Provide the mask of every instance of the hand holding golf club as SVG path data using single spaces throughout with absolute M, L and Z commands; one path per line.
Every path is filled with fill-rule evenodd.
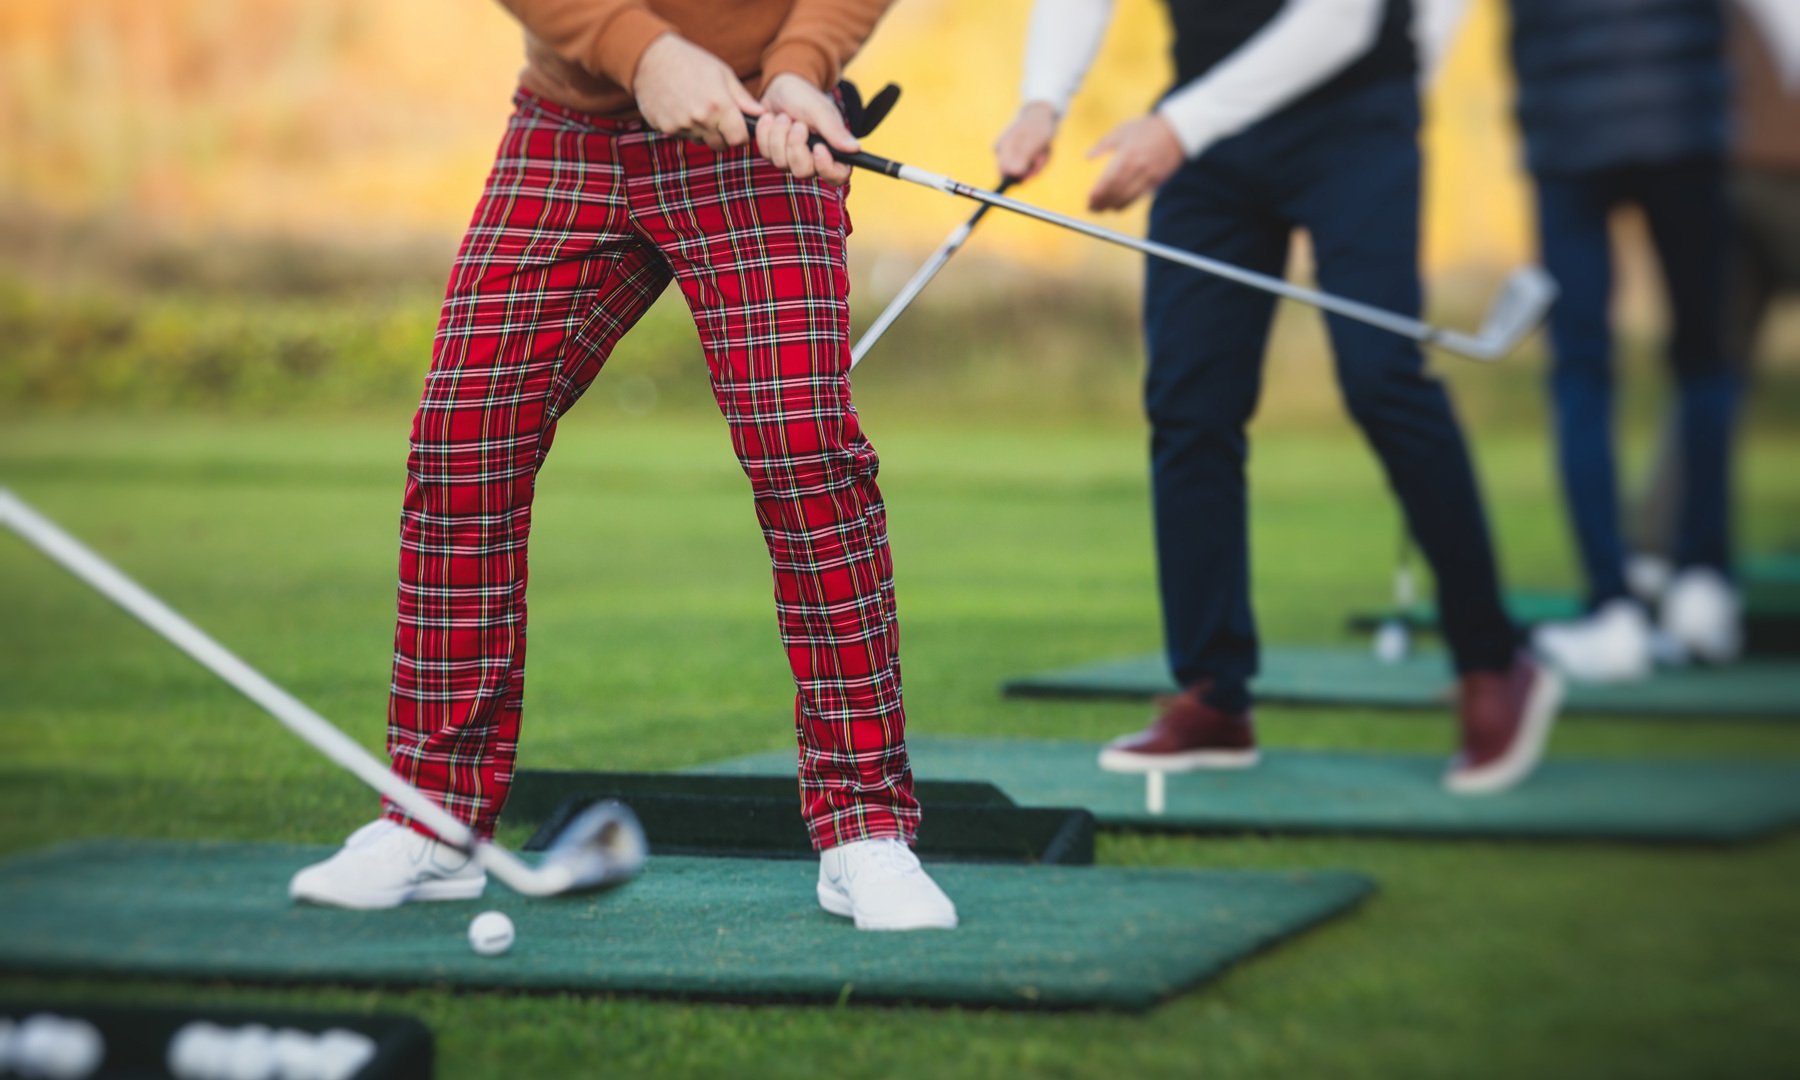
M 815 175 L 840 187 L 849 181 L 852 168 L 832 157 L 832 150 L 855 152 L 861 148 L 833 100 L 797 75 L 781 74 L 770 81 L 762 100 L 765 112 L 755 134 L 758 149 L 770 163 L 802 180 Z
M 848 181 L 851 168 L 834 160 L 831 151 L 856 151 L 860 146 L 846 126 L 834 100 L 795 74 L 781 74 L 770 80 L 759 102 L 723 60 L 674 33 L 666 33 L 651 43 L 639 61 L 632 87 L 642 116 L 655 130 L 701 143 L 716 151 L 742 146 L 750 140 L 753 116 L 766 120 L 757 137 L 757 149 L 772 165 L 803 180 L 816 175 L 840 186 Z
M 745 117 L 761 116 L 766 108 L 745 88 L 728 65 L 712 53 L 671 32 L 656 38 L 643 52 L 633 76 L 631 91 L 646 122 L 659 132 L 703 143 L 716 152 L 746 144 L 749 137 Z

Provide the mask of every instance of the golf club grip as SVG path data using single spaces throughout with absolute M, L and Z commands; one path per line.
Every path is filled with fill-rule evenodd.
M 830 146 L 823 136 L 815 133 L 809 136 L 808 146 L 825 146 L 829 151 L 835 160 L 855 167 L 878 172 L 891 177 L 898 177 L 901 169 L 900 163 L 864 151 L 848 152 Z M 749 134 L 754 138 L 757 126 L 757 118 L 744 116 Z

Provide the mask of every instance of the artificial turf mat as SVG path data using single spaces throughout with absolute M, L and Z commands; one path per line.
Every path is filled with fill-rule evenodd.
M 652 854 L 769 858 L 816 858 L 792 778 L 519 770 L 501 825 L 536 827 L 524 850 L 545 851 L 570 821 L 596 802 L 614 798 L 628 804 L 643 826 Z M 1091 865 L 1094 861 L 1096 822 L 1085 808 L 1020 808 L 991 784 L 919 784 L 920 803 L 929 809 L 929 826 L 921 827 L 913 846 L 922 859 L 937 860 Z M 934 797 L 946 789 L 968 790 L 987 797 L 978 802 L 944 801 Z M 561 803 L 547 804 L 544 793 L 564 792 Z M 769 794 L 746 793 L 760 788 Z
M 1230 964 L 1352 907 L 1374 889 L 1368 877 L 1344 871 L 1252 871 L 939 865 L 932 872 L 958 905 L 962 926 L 953 932 L 866 933 L 818 908 L 815 865 L 796 861 L 656 857 L 638 880 L 610 892 L 527 901 L 492 880 L 480 901 L 418 904 L 378 913 L 295 905 L 286 896 L 289 876 L 331 848 L 264 844 L 104 840 L 57 846 L 0 862 L 0 967 L 2 971 L 98 977 L 137 976 L 290 983 L 343 983 L 685 995 L 733 999 L 878 1000 L 1139 1010 L 1218 974 Z M 504 957 L 481 958 L 465 942 L 469 918 L 489 908 L 511 916 L 519 938 Z
M 924 737 L 907 740 L 916 773 L 931 779 L 989 778 L 1022 805 L 1085 806 L 1105 825 L 1221 832 L 1285 832 L 1719 843 L 1746 841 L 1800 821 L 1800 767 L 1731 761 L 1547 760 L 1523 786 L 1504 794 L 1479 797 L 1454 796 L 1442 788 L 1443 757 L 1409 754 L 1266 750 L 1256 769 L 1168 774 L 1165 814 L 1147 813 L 1143 776 L 1104 772 L 1096 764 L 1097 744 L 1057 741 Z M 709 773 L 752 774 L 794 770 L 791 753 L 769 753 L 704 766 Z
M 1628 716 L 1800 720 L 1800 660 L 1750 659 L 1729 666 L 1663 669 L 1647 680 L 1614 684 L 1568 683 L 1566 712 Z M 1274 704 L 1395 709 L 1448 708 L 1452 700 L 1453 682 L 1446 655 L 1433 651 L 1416 652 L 1399 663 L 1384 663 L 1365 647 L 1288 647 L 1263 649 L 1261 674 L 1252 683 L 1257 699 Z M 1145 699 L 1177 690 L 1161 653 L 1098 662 L 1018 677 L 1002 685 L 1008 696 Z
M 1751 655 L 1800 655 L 1800 553 L 1778 553 L 1745 558 L 1738 567 L 1738 581 L 1742 593 L 1745 649 Z M 1514 623 L 1528 627 L 1544 622 L 1576 618 L 1585 610 L 1582 598 L 1571 592 L 1525 589 L 1508 590 L 1504 603 Z M 1352 631 L 1368 632 L 1390 619 L 1398 619 L 1415 630 L 1433 633 L 1441 631 L 1435 603 L 1427 601 L 1404 609 L 1392 608 L 1352 613 L 1347 622 Z

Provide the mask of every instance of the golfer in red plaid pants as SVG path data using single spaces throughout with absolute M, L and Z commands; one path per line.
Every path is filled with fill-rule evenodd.
M 955 910 L 907 851 L 920 818 L 906 752 L 892 567 L 874 450 L 859 426 L 849 382 L 846 168 L 807 146 L 808 124 L 854 146 L 831 99 L 811 86 L 791 88 L 796 117 L 728 85 L 724 107 L 664 124 L 704 142 L 659 132 L 641 86 L 642 119 L 593 116 L 521 90 L 489 180 L 455 263 L 412 436 L 402 521 L 399 601 L 387 740 L 395 771 L 484 835 L 491 835 L 513 777 L 525 676 L 527 549 L 536 477 L 552 445 L 556 424 L 594 380 L 615 345 L 673 280 L 693 311 L 718 403 L 746 476 L 771 557 L 778 627 L 795 680 L 802 812 L 822 859 L 819 898 L 824 907 L 874 929 L 955 925 Z M 411 900 L 480 872 L 444 846 L 390 823 L 417 826 L 391 804 L 374 829 L 458 868 L 408 885 Z M 741 110 L 761 113 L 758 147 L 747 146 Z

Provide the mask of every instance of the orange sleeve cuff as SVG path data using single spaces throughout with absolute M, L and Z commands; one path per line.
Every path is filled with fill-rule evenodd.
M 762 66 L 762 85 L 766 87 L 778 74 L 797 74 L 818 89 L 828 90 L 836 83 L 838 74 L 837 65 L 822 46 L 806 40 L 790 39 L 785 41 L 779 40 L 768 49 L 764 56 Z
M 630 92 L 637 65 L 650 44 L 666 33 L 676 32 L 674 26 L 645 8 L 625 5 L 599 32 L 595 45 L 596 54 L 591 61 L 593 68 Z

